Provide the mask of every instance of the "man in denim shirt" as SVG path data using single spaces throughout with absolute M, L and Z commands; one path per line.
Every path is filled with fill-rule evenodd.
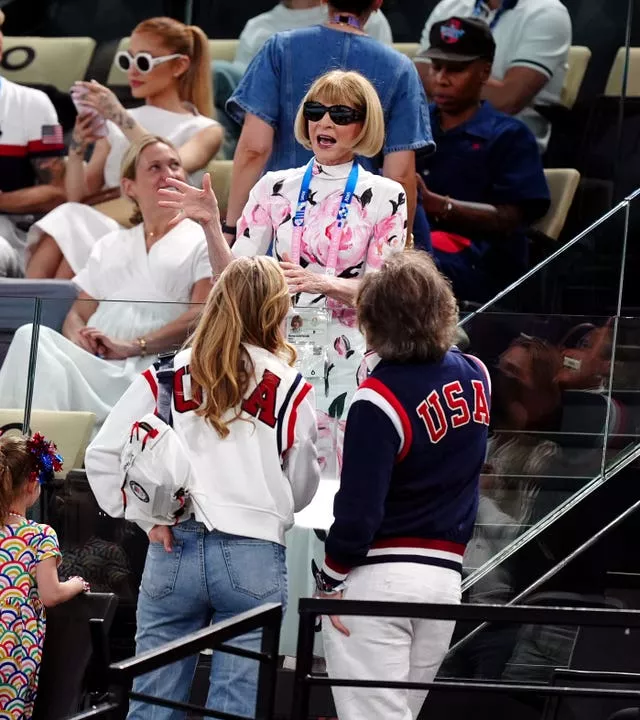
M 432 147 L 427 101 L 416 69 L 407 57 L 369 37 L 362 29 L 371 14 L 382 6 L 382 0 L 332 0 L 328 3 L 329 19 L 327 24 L 277 34 L 270 38 L 250 64 L 246 74 L 227 104 L 227 113 L 243 127 L 235 154 L 230 196 L 224 229 L 228 240 L 234 240 L 236 223 L 242 212 L 250 191 L 264 171 L 300 167 L 310 160 L 311 153 L 296 142 L 293 133 L 294 118 L 303 96 L 315 79 L 332 69 L 358 70 L 372 82 L 379 94 L 385 114 L 386 138 L 382 158 L 373 166 L 367 162 L 362 163 L 368 170 L 381 170 L 384 175 L 401 183 L 407 192 L 409 227 L 412 227 L 416 201 L 415 150 Z

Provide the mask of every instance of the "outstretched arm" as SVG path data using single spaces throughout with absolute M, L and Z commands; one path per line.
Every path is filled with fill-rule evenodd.
M 214 275 L 219 274 L 233 259 L 233 255 L 229 246 L 222 233 L 218 203 L 212 188 L 210 174 L 206 173 L 203 179 L 203 188 L 200 190 L 174 178 L 167 178 L 167 184 L 173 186 L 175 190 L 162 189 L 157 192 L 160 198 L 159 206 L 174 209 L 176 214 L 172 221 L 172 226 L 187 218 L 199 223 L 203 229 L 206 237 L 210 261 Z
M 88 590 L 88 585 L 81 577 L 74 577 L 64 582 L 59 581 L 57 566 L 57 559 L 54 557 L 48 557 L 37 564 L 36 569 L 36 581 L 40 598 L 45 607 L 51 607 L 67 601 L 79 594 Z

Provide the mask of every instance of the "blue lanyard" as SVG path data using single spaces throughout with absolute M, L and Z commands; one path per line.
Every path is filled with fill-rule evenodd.
M 516 3 L 503 1 L 500 7 L 497 11 L 492 21 L 489 26 L 492 31 L 495 28 L 502 15 L 508 10 L 516 4 Z M 487 13 L 482 9 L 487 7 L 485 0 L 476 0 L 476 2 L 473 13 L 473 17 L 480 17 L 482 20 Z
M 306 168 L 299 194 L 296 211 L 293 220 L 293 231 L 291 253 L 292 262 L 296 264 L 300 263 L 300 251 L 302 232 L 304 226 L 307 203 L 309 198 L 315 158 L 312 158 Z M 342 197 L 337 216 L 338 228 L 342 229 L 346 222 L 350 204 L 354 195 L 359 175 L 359 164 L 354 160 Z M 334 275 L 336 270 L 340 243 L 340 233 L 338 233 L 331 243 L 328 254 L 326 266 L 327 274 Z

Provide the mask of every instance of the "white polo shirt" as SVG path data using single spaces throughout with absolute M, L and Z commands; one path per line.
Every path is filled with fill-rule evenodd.
M 515 6 L 501 13 L 492 29 L 496 45 L 492 76 L 501 81 L 511 67 L 528 67 L 543 74 L 548 78 L 548 82 L 534 99 L 531 105 L 554 105 L 559 103 L 567 67 L 568 54 L 572 38 L 571 20 L 566 7 L 558 0 L 516 0 Z M 477 0 L 441 0 L 428 18 L 421 39 L 421 49 L 429 48 L 429 33 L 433 24 L 453 16 L 468 17 L 474 14 Z M 525 122 L 535 135 L 542 152 L 547 147 L 551 130 L 550 123 L 530 106 L 525 109 L 517 116 Z M 497 10 L 487 16 L 477 15 L 491 25 L 495 18 Z
M 244 72 L 252 59 L 270 37 L 278 32 L 298 29 L 325 23 L 328 19 L 327 6 L 323 4 L 307 9 L 291 9 L 280 3 L 271 10 L 251 18 L 246 24 L 240 36 L 234 64 L 238 66 Z M 382 43 L 391 45 L 393 41 L 390 25 L 381 11 L 372 13 L 363 30 Z

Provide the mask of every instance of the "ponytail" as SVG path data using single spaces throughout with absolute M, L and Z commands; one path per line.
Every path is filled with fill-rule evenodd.
M 134 33 L 150 33 L 156 35 L 172 52 L 185 55 L 189 58 L 190 64 L 187 70 L 179 77 L 179 92 L 181 100 L 192 104 L 201 115 L 212 117 L 214 113 L 213 106 L 212 75 L 208 39 L 202 29 L 196 26 L 188 26 L 174 19 L 166 17 L 156 17 L 143 21 L 134 29 Z
M 209 48 L 207 35 L 197 26 L 192 25 L 187 27 L 192 37 L 192 52 L 190 66 L 180 79 L 180 93 L 182 98 L 195 106 L 200 114 L 212 118 L 214 113 L 213 102 L 213 86 Z
M 11 472 L 4 452 L 0 449 L 0 525 L 4 525 L 6 521 L 13 499 L 13 481 Z
M 29 438 L 19 435 L 2 435 L 0 439 L 0 524 L 5 524 L 12 504 L 17 496 L 19 496 L 32 472 L 36 469 L 36 461 L 29 449 Z

